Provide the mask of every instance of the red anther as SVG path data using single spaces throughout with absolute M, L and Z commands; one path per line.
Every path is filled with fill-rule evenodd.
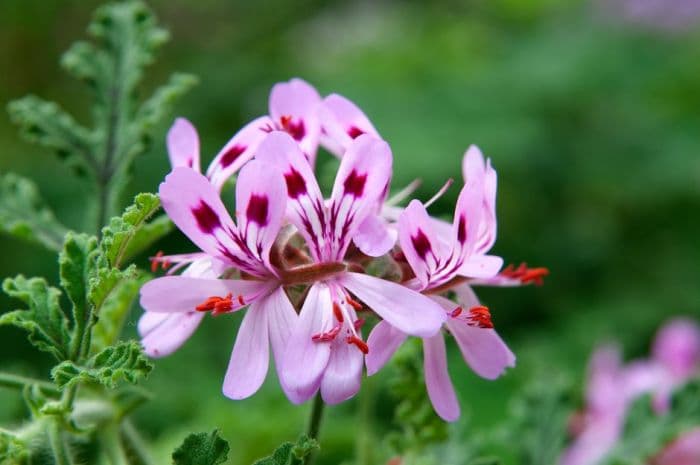
M 403 251 L 397 251 L 392 253 L 392 257 L 395 261 L 400 262 L 406 262 L 407 260 Z
M 162 262 L 162 266 L 161 264 L 163 270 L 167 270 L 171 265 L 171 264 L 170 260 L 166 259 Z
M 333 302 L 333 313 L 335 317 L 338 321 L 339 323 L 343 323 L 344 321 L 344 317 L 342 311 L 339 304 L 337 302 Z
M 468 325 L 486 329 L 493 329 L 494 327 L 491 319 L 491 315 L 489 309 L 484 306 L 476 306 L 469 309 Z
M 457 307 L 450 313 L 451 317 L 455 318 L 459 316 L 463 311 L 462 307 Z
M 208 311 L 213 310 L 215 315 L 221 313 L 231 310 L 233 307 L 232 296 L 231 292 L 224 297 L 214 296 L 208 298 L 201 304 L 195 307 L 195 310 L 200 311 Z
M 348 344 L 352 344 L 356 346 L 363 354 L 367 354 L 369 351 L 368 345 L 362 340 L 358 337 L 354 335 L 353 335 L 346 337 L 346 341 Z
M 347 301 L 356 311 L 360 311 L 363 309 L 363 305 L 357 301 L 348 296 L 347 297 Z
M 240 305 L 243 306 L 245 305 L 245 301 L 243 295 L 241 294 L 242 295 L 238 295 L 237 299 Z
M 537 285 L 543 285 L 543 278 L 549 274 L 549 270 L 545 267 L 529 268 L 526 263 L 521 263 L 517 268 L 512 264 L 509 265 L 501 271 L 500 275 L 504 277 L 518 280 L 523 284 L 533 283 Z
M 353 325 L 354 325 L 355 330 L 358 331 L 363 327 L 366 321 L 365 319 L 359 318 L 360 319 L 355 320 Z
M 151 264 L 151 272 L 155 273 L 157 270 L 159 265 L 159 261 L 160 259 L 163 255 L 163 251 L 158 251 L 155 256 L 150 258 Z
M 312 336 L 312 341 L 317 342 L 330 342 L 334 340 L 340 331 L 342 327 L 341 325 L 337 325 L 327 332 L 321 333 L 316 334 Z

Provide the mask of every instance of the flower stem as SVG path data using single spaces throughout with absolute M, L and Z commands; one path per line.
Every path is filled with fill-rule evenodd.
M 317 441 L 318 440 L 325 404 L 319 391 L 316 395 L 312 407 L 309 424 L 307 431 L 307 435 L 311 438 Z M 311 465 L 315 458 L 315 454 L 311 453 L 304 459 L 303 465 Z
M 9 388 L 22 389 L 28 385 L 38 385 L 45 393 L 58 394 L 58 390 L 54 384 L 44 381 L 12 374 L 8 373 L 0 372 L 0 387 L 5 387 Z
M 104 426 L 103 432 L 99 433 L 99 438 L 102 448 L 105 452 L 111 465 L 127 465 L 130 463 L 127 458 L 121 442 L 118 426 L 114 425 Z
M 122 424 L 121 429 L 121 437 L 127 451 L 127 454 L 132 458 L 131 465 L 154 465 L 154 462 L 143 441 L 140 434 L 129 419 L 125 419 Z
M 74 464 L 61 430 L 61 426 L 57 420 L 51 422 L 48 428 L 49 440 L 53 454 L 55 463 L 57 465 L 70 465 Z

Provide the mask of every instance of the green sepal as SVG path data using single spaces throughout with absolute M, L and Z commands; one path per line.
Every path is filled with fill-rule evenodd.
M 59 361 L 66 360 L 69 356 L 71 337 L 69 330 L 69 322 L 59 303 L 61 292 L 57 289 L 49 286 L 43 278 L 34 278 L 28 279 L 20 275 L 14 278 L 7 278 L 3 283 L 3 289 L 5 293 L 24 302 L 29 307 L 25 310 L 16 310 L 0 315 L 0 325 L 14 325 L 27 331 L 29 341 L 40 350 L 51 353 Z
M 22 239 L 42 245 L 51 250 L 60 251 L 67 229 L 55 217 L 52 211 L 43 201 L 35 184 L 31 181 L 11 173 L 0 175 L 0 231 Z
M 218 430 L 215 430 L 210 433 L 189 434 L 183 442 L 172 454 L 173 463 L 176 465 L 216 465 L 223 464 L 227 459 L 230 448 L 228 442 L 220 437 Z
M 140 345 L 134 341 L 126 341 L 106 348 L 88 360 L 86 366 L 81 366 L 71 361 L 63 362 L 52 369 L 51 375 L 58 388 L 64 389 L 80 382 L 101 384 L 109 388 L 115 388 L 120 381 L 125 381 L 134 384 L 140 379 L 147 377 L 153 367 L 151 363 L 146 357 Z

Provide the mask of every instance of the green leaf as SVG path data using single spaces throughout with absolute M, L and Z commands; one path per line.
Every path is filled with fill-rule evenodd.
M 3 289 L 5 293 L 24 302 L 29 307 L 25 310 L 17 310 L 0 315 L 0 325 L 9 324 L 25 329 L 28 333 L 28 340 L 40 350 L 51 353 L 59 362 L 68 358 L 71 338 L 68 328 L 68 319 L 60 307 L 59 300 L 61 293 L 58 289 L 49 286 L 43 278 L 35 278 L 27 279 L 20 275 L 14 278 L 7 278 L 3 283 Z
M 43 201 L 35 184 L 28 180 L 11 173 L 0 175 L 0 231 L 33 242 L 40 244 L 52 250 L 60 251 L 67 229 L 57 221 L 53 213 Z
M 98 268 L 96 276 L 90 279 L 89 287 L 88 298 L 98 313 L 104 304 L 110 297 L 110 296 L 119 286 L 123 281 L 136 277 L 136 268 L 134 264 L 124 270 L 120 270 L 116 268 Z
M 253 465 L 293 465 L 305 463 L 307 457 L 316 452 L 319 448 L 318 442 L 306 435 L 302 435 L 296 443 L 286 442 L 282 444 L 274 451 L 272 455 L 256 461 Z
M 142 104 L 136 116 L 134 127 L 141 127 L 142 136 L 155 128 L 159 122 L 163 120 L 172 110 L 174 105 L 178 99 L 198 83 L 198 79 L 194 75 L 182 73 L 174 73 L 170 78 L 168 82 L 157 88 L 151 97 Z
M 0 463 L 4 464 L 23 465 L 29 462 L 29 449 L 27 448 L 27 444 L 16 435 L 5 431 L 0 430 Z
M 7 107 L 12 121 L 20 127 L 20 132 L 28 141 L 33 142 L 48 148 L 53 151 L 81 174 L 88 172 L 97 173 L 97 167 L 92 155 L 93 147 L 90 132 L 79 124 L 68 114 L 55 103 L 46 101 L 38 97 L 30 95 L 20 99 L 10 102 Z
M 173 452 L 172 457 L 174 465 L 216 465 L 223 464 L 227 459 L 230 448 L 228 442 L 219 436 L 218 429 L 208 434 L 206 433 L 191 434 L 185 438 L 184 442 Z
M 622 436 L 617 442 L 615 447 L 600 465 L 640 465 L 649 463 L 649 459 L 661 451 L 663 447 L 683 433 L 697 427 L 700 416 L 700 379 L 696 379 L 675 393 L 672 399 L 670 411 L 662 415 L 657 414 L 652 407 L 652 400 L 650 396 L 644 396 L 634 402 L 627 415 L 626 421 Z
M 133 303 L 138 294 L 140 288 L 150 277 L 146 274 L 142 273 L 133 278 L 122 280 L 115 286 L 103 303 L 99 311 L 99 317 L 92 330 L 92 340 L 91 353 L 96 353 L 108 346 L 115 343 L 118 339 Z
M 106 348 L 88 360 L 87 366 L 80 366 L 71 361 L 66 361 L 53 368 L 51 374 L 57 386 L 62 389 L 83 382 L 101 384 L 109 388 L 113 388 L 122 380 L 134 384 L 141 378 L 147 377 L 153 367 L 138 343 L 134 341 L 127 341 Z
M 126 209 L 122 216 L 111 218 L 109 225 L 102 229 L 101 247 L 111 266 L 117 267 L 127 259 L 147 247 L 170 230 L 165 219 L 159 219 L 158 222 L 147 225 L 146 221 L 160 208 L 160 202 L 156 194 L 142 193 L 136 196 L 132 205 Z M 143 232 L 139 232 L 143 227 Z

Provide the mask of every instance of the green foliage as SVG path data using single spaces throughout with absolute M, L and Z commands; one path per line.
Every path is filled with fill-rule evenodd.
M 5 464 L 22 465 L 28 462 L 29 456 L 29 452 L 25 443 L 14 434 L 0 430 L 0 463 Z
M 123 215 L 111 219 L 108 226 L 103 228 L 101 247 L 106 258 L 111 266 L 119 267 L 121 263 L 143 250 L 171 230 L 172 224 L 167 217 L 162 216 L 151 222 L 146 222 L 160 207 L 160 201 L 156 194 L 142 193 L 136 196 L 133 204 L 126 209 Z
M 153 367 L 146 357 L 138 343 L 134 340 L 107 347 L 89 359 L 85 366 L 80 366 L 71 361 L 66 361 L 54 367 L 51 373 L 52 377 L 59 388 L 63 389 L 74 385 L 80 382 L 94 383 L 101 384 L 109 388 L 113 388 L 122 380 L 135 384 L 140 378 L 144 378 L 149 374 Z
M 319 445 L 316 440 L 303 434 L 296 443 L 286 442 L 282 444 L 275 450 L 271 456 L 256 461 L 253 465 L 298 465 L 306 463 L 308 457 L 315 453 L 319 449 Z
M 173 463 L 176 465 L 216 465 L 223 464 L 227 459 L 230 448 L 228 442 L 219 436 L 218 430 L 215 430 L 208 434 L 206 433 L 191 434 L 186 437 L 184 441 L 172 454 Z
M 25 310 L 17 310 L 6 313 L 0 316 L 0 325 L 14 325 L 27 331 L 29 340 L 38 349 L 50 353 L 59 361 L 68 359 L 71 339 L 68 320 L 59 303 L 61 292 L 57 289 L 49 286 L 43 278 L 34 278 L 28 279 L 20 275 L 14 278 L 7 278 L 3 283 L 3 289 L 5 293 L 24 302 L 29 307 Z
M 700 422 L 700 380 L 695 380 L 684 387 L 673 395 L 670 411 L 664 414 L 660 415 L 653 410 L 650 396 L 645 396 L 634 402 L 627 416 L 622 436 L 611 453 L 607 456 L 602 465 L 641 465 L 649 463 L 650 458 L 661 451 L 663 447 L 675 439 L 684 432 L 697 427 Z
M 0 231 L 30 241 L 40 244 L 52 250 L 60 250 L 66 230 L 64 226 L 57 221 L 53 213 L 45 204 L 41 198 L 36 185 L 31 181 L 11 173 L 0 174 Z

